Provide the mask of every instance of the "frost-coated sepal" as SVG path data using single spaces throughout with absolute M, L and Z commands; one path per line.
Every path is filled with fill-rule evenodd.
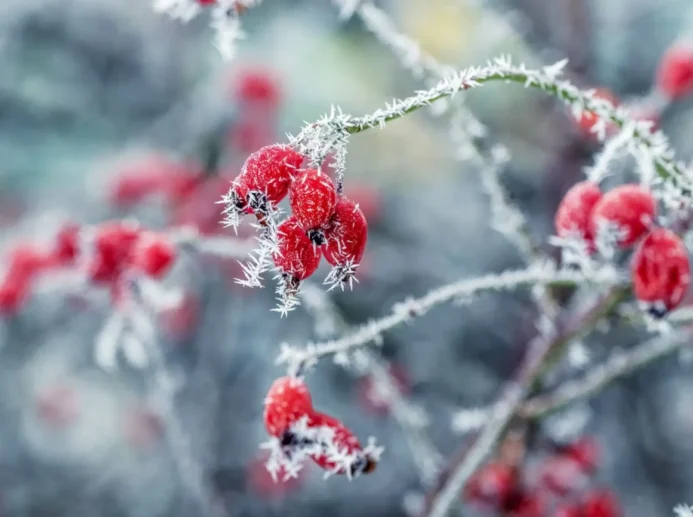
M 679 237 L 669 229 L 659 228 L 651 232 L 640 244 L 633 257 L 632 266 L 632 279 L 635 296 L 652 316 L 659 318 L 664 316 L 681 303 L 688 289 L 690 282 L 690 267 L 687 249 Z
M 326 240 L 323 250 L 326 260 L 334 267 L 326 282 L 342 286 L 351 282 L 364 253 L 367 240 L 368 226 L 365 216 L 357 204 L 343 196 L 338 202 L 325 234 Z
M 592 234 L 601 253 L 608 257 L 612 254 L 615 248 L 627 248 L 633 245 L 652 228 L 657 211 L 656 202 L 650 190 L 643 186 L 635 184 L 627 184 L 619 186 L 604 194 L 593 209 L 590 226 Z
M 317 245 L 322 245 L 325 241 L 324 232 L 328 227 L 337 204 L 337 194 L 334 184 L 327 174 L 317 169 L 308 169 L 301 172 L 294 177 L 290 190 L 290 202 L 293 215 L 297 223 L 308 235 L 311 241 Z

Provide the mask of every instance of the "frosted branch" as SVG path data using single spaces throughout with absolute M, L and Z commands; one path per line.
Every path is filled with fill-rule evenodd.
M 688 505 L 684 504 L 678 504 L 673 510 L 677 517 L 693 517 L 693 506 Z
M 459 299 L 465 299 L 480 292 L 512 290 L 523 286 L 542 285 L 573 285 L 588 282 L 595 282 L 611 284 L 619 282 L 618 277 L 611 272 L 597 273 L 590 278 L 577 271 L 557 270 L 552 266 L 537 265 L 527 269 L 503 272 L 472 279 L 465 279 L 440 287 L 417 299 L 408 299 L 395 305 L 391 314 L 379 320 L 375 320 L 360 327 L 340 338 L 319 343 L 310 344 L 301 349 L 292 347 L 285 343 L 277 360 L 277 364 L 287 364 L 290 371 L 296 371 L 313 365 L 322 357 L 338 354 L 346 354 L 354 350 L 368 345 L 378 339 L 383 333 L 424 314 L 437 305 Z

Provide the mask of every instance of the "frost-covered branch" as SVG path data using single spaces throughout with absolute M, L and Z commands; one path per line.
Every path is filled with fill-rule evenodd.
M 693 517 L 693 506 L 685 504 L 678 504 L 673 510 L 677 517 Z
M 529 345 L 524 359 L 514 379 L 507 384 L 500 398 L 490 410 L 488 420 L 470 447 L 459 456 L 459 461 L 448 470 L 435 493 L 429 495 L 424 513 L 428 517 L 445 517 L 459 496 L 462 489 L 473 474 L 489 456 L 496 444 L 508 429 L 522 402 L 541 375 L 557 349 L 586 333 L 605 315 L 612 311 L 624 297 L 624 291 L 615 287 L 606 295 L 602 297 L 585 312 L 580 315 L 560 333 L 550 337 L 539 335 Z
M 352 360 L 347 364 L 361 375 L 370 374 L 377 386 L 377 390 L 389 404 L 392 416 L 404 431 L 415 462 L 418 468 L 422 482 L 427 485 L 431 483 L 437 473 L 442 457 L 426 433 L 428 418 L 423 409 L 408 402 L 402 395 L 392 376 L 382 362 L 374 353 L 363 349 L 355 352 Z M 318 335 L 328 337 L 349 330 L 349 326 L 337 307 L 325 291 L 308 282 L 303 287 L 300 296 L 305 307 L 314 317 Z
M 430 309 L 437 305 L 459 299 L 463 300 L 480 292 L 512 290 L 523 286 L 544 285 L 573 285 L 590 282 L 605 284 L 615 284 L 620 280 L 615 273 L 605 270 L 589 277 L 578 271 L 557 270 L 551 265 L 537 265 L 521 270 L 508 271 L 498 274 L 494 274 L 472 279 L 465 279 L 440 287 L 417 299 L 410 298 L 395 305 L 391 314 L 380 319 L 366 324 L 340 338 L 319 343 L 312 343 L 301 349 L 292 347 L 285 343 L 277 360 L 277 364 L 287 364 L 290 371 L 298 371 L 313 365 L 322 357 L 338 354 L 346 354 L 371 343 L 379 338 L 381 334 L 426 313 Z
M 625 108 L 613 106 L 609 101 L 596 97 L 594 91 L 583 91 L 567 81 L 558 78 L 566 63 L 562 61 L 550 66 L 535 70 L 529 69 L 524 65 L 513 65 L 509 58 L 500 56 L 483 67 L 471 67 L 447 77 L 428 90 L 421 91 L 410 97 L 392 102 L 370 114 L 360 117 L 345 114 L 338 108 L 334 108 L 331 113 L 318 121 L 305 127 L 298 136 L 291 138 L 291 143 L 311 157 L 315 152 L 308 143 L 331 141 L 335 134 L 345 137 L 376 127 L 382 128 L 388 123 L 442 99 L 451 98 L 460 92 L 493 82 L 513 82 L 543 91 L 561 100 L 568 105 L 577 117 L 587 110 L 598 118 L 595 126 L 604 125 L 610 122 L 620 127 L 633 124 L 633 138 L 642 153 L 649 156 L 660 176 L 671 181 L 687 193 L 691 193 L 691 177 L 684 165 L 676 162 L 666 136 L 660 131 L 652 133 L 650 124 L 642 121 L 632 122 Z
M 691 341 L 693 337 L 693 331 L 688 329 L 657 337 L 647 341 L 629 350 L 616 352 L 608 359 L 578 379 L 564 383 L 550 393 L 534 397 L 525 403 L 519 413 L 526 418 L 537 418 L 566 406 L 573 402 L 593 395 L 601 391 L 604 387 L 618 379 L 634 372 L 656 360 L 673 353 Z

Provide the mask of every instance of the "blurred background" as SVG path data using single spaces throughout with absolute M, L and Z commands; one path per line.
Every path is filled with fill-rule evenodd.
M 242 17 L 246 36 L 234 61 L 226 64 L 215 50 L 206 14 L 185 25 L 153 12 L 147 0 L 4 0 L 0 10 L 0 236 L 5 256 L 19 243 L 49 241 L 69 220 L 83 225 L 130 217 L 153 229 L 189 223 L 205 234 L 222 234 L 219 200 L 251 151 L 285 138 L 336 106 L 361 115 L 422 87 L 356 19 L 341 23 L 336 8 L 328 1 L 268 0 Z M 249 290 L 233 283 L 240 271 L 235 259 L 214 260 L 183 252 L 165 283 L 184 289 L 181 305 L 162 313 L 156 322 L 167 366 L 177 381 L 173 412 L 186 438 L 188 458 L 181 460 L 168 423 L 153 404 L 149 372 L 122 362 L 116 372 L 105 372 L 94 363 L 94 343 L 112 308 L 107 289 L 75 293 L 50 283 L 33 293 L 19 311 L 3 316 L 0 330 L 0 516 L 204 516 L 199 500 L 220 501 L 222 515 L 411 515 L 425 492 L 404 432 L 372 390 L 370 378 L 325 361 L 306 378 L 317 406 L 343 420 L 363 439 L 372 434 L 387 450 L 376 473 L 350 482 L 308 466 L 298 481 L 274 484 L 263 467 L 263 394 L 284 370 L 274 364 L 282 340 L 298 346 L 316 338 L 314 318 L 300 308 L 282 320 L 275 312 L 272 288 Z M 329 293 L 348 323 L 358 324 L 387 313 L 393 303 L 456 279 L 523 265 L 514 247 L 489 229 L 488 201 L 479 184 L 479 167 L 457 160 L 446 122 L 423 110 L 378 130 L 355 136 L 350 143 L 345 190 L 365 210 L 370 230 L 367 252 L 355 290 Z M 693 103 L 683 100 L 662 108 L 652 85 L 660 57 L 671 44 L 693 33 L 691 0 L 391 0 L 378 3 L 402 29 L 443 62 L 464 68 L 504 53 L 535 67 L 569 57 L 567 76 L 582 87 L 604 88 L 658 120 L 682 159 L 691 159 Z M 693 375 L 688 365 L 675 356 L 612 386 L 589 402 L 538 425 L 531 445 L 539 457 L 564 435 L 593 437 L 602 449 L 597 474 L 588 482 L 614 490 L 628 517 L 669 515 L 673 504 L 693 500 Z M 379 354 L 393 366 L 408 400 L 429 415 L 428 437 L 445 458 L 464 440 L 450 427 L 455 410 L 488 405 L 514 370 L 535 330 L 536 313 L 526 293 L 481 296 L 471 303 L 438 308 L 416 322 L 387 334 Z M 528 219 L 536 242 L 550 254 L 553 213 L 564 192 L 579 179 L 598 148 L 563 107 L 543 94 L 500 84 L 469 93 L 468 106 L 513 155 L 501 180 Z M 138 199 L 133 182 L 159 173 L 204 175 L 205 180 L 173 203 L 156 196 Z M 589 361 L 599 362 L 614 348 L 636 345 L 646 335 L 616 321 L 608 331 L 591 336 L 585 344 Z M 632 164 L 624 159 L 614 166 L 614 182 L 630 177 Z M 467 507 L 465 515 L 487 515 L 481 508 Z

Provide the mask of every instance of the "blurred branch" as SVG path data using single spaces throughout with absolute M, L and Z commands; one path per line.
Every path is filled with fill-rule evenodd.
M 574 285 L 589 282 L 617 284 L 618 278 L 613 273 L 599 272 L 593 277 L 586 277 L 583 273 L 566 270 L 556 270 L 552 265 L 535 265 L 523 270 L 508 271 L 472 279 L 465 279 L 440 287 L 417 299 L 408 299 L 394 306 L 390 315 L 364 325 L 338 339 L 308 345 L 302 349 L 292 347 L 285 343 L 277 360 L 277 364 L 288 364 L 289 371 L 300 371 L 316 363 L 320 358 L 331 355 L 347 353 L 370 344 L 384 332 L 424 314 L 434 306 L 457 299 L 464 299 L 484 291 L 497 291 L 515 289 L 523 286 L 546 285 Z
M 426 503 L 422 515 L 430 517 L 445 517 L 452 506 L 459 498 L 461 490 L 473 474 L 491 453 L 495 445 L 509 428 L 523 401 L 540 377 L 557 349 L 590 331 L 601 318 L 609 313 L 620 303 L 625 293 L 624 289 L 613 288 L 608 294 L 602 297 L 589 309 L 563 331 L 552 337 L 540 335 L 531 342 L 514 380 L 508 383 L 499 399 L 490 410 L 488 420 L 469 447 L 465 446 L 459 454 L 455 455 L 456 461 L 443 475 L 436 489 L 426 497 Z

